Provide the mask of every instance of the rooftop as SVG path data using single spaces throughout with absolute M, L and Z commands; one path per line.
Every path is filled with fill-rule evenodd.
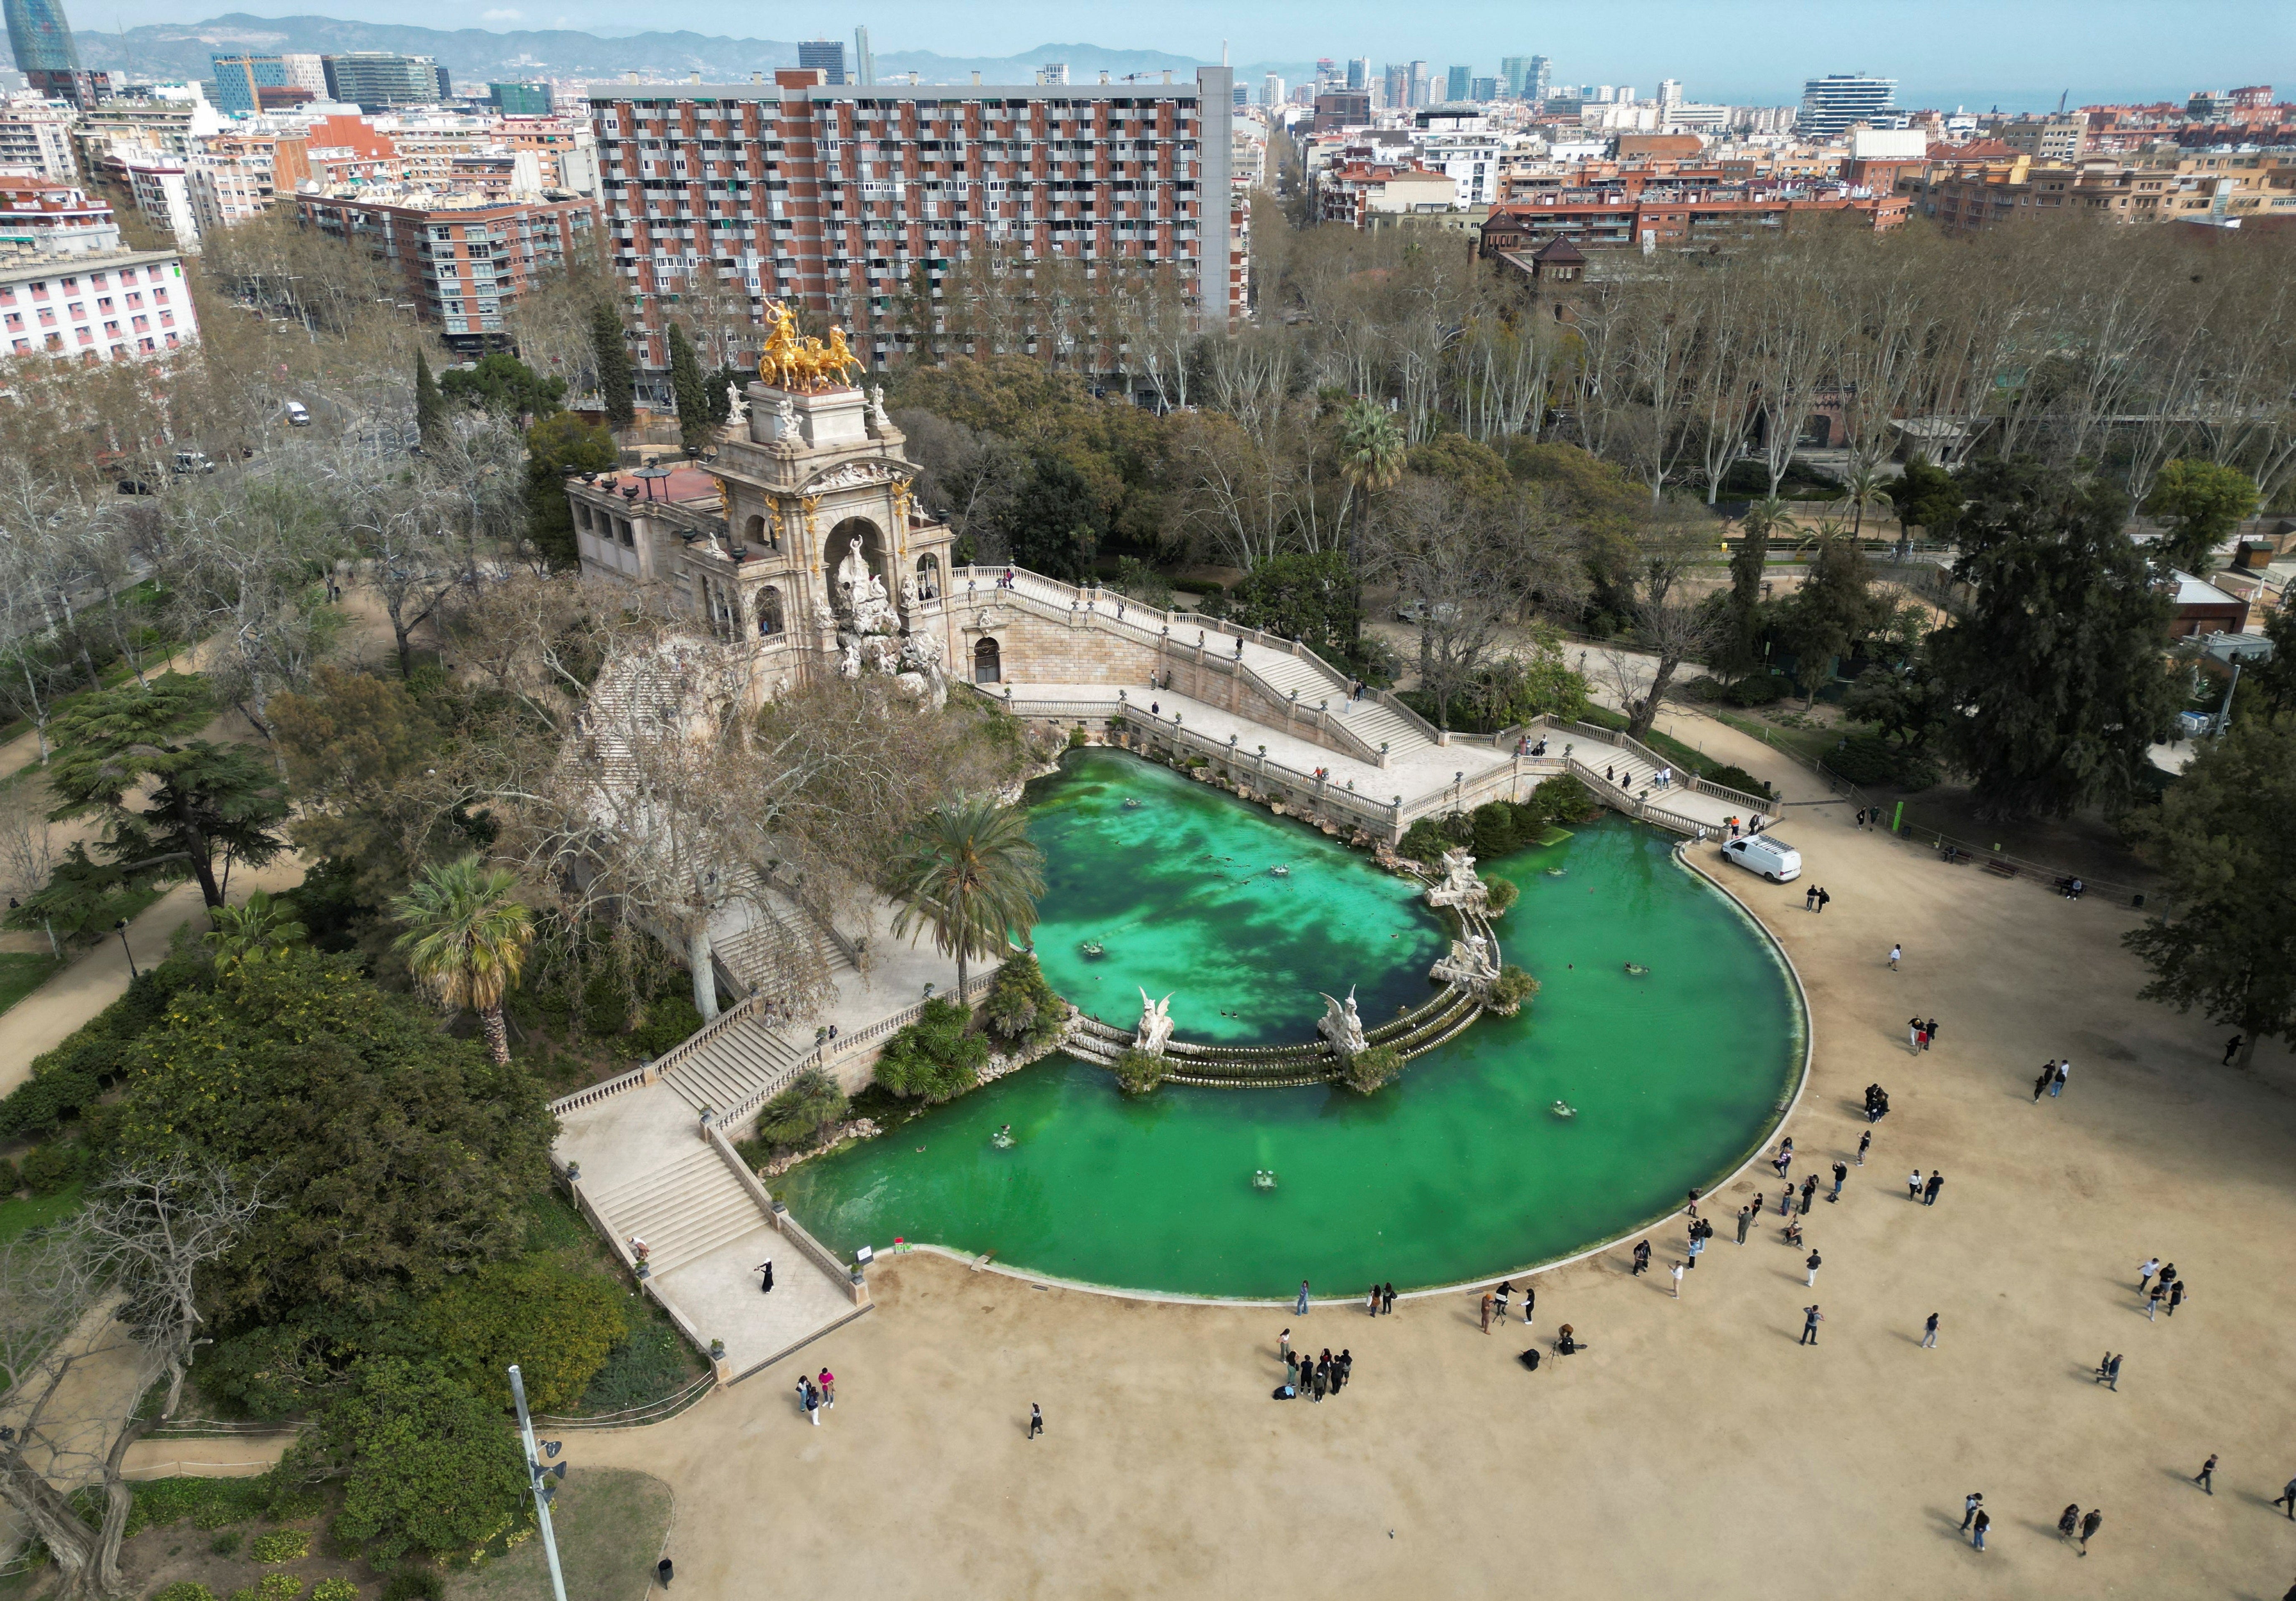
M 21 261 L 0 261 L 0 284 L 54 278 L 60 275 L 75 275 L 85 272 L 180 261 L 180 252 L 174 250 L 123 250 L 37 259 Z

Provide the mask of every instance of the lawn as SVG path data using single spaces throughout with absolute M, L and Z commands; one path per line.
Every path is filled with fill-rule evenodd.
M 571 1465 L 551 1508 L 568 1601 L 627 1601 L 647 1593 L 670 1525 L 672 1497 L 668 1484 L 642 1472 L 584 1468 L 581 1460 L 585 1438 L 578 1433 L 566 1439 L 563 1460 Z M 550 1593 L 545 1556 L 538 1535 L 473 1570 L 458 1570 L 447 1576 L 447 1601 L 524 1601 Z
M 0 1012 L 4 1012 L 37 989 L 65 964 L 47 953 L 0 953 Z
M 4 1244 L 32 1228 L 50 1224 L 75 1211 L 82 1199 L 83 1183 L 76 1180 L 62 1191 L 45 1197 L 17 1198 L 0 1201 L 0 1244 Z

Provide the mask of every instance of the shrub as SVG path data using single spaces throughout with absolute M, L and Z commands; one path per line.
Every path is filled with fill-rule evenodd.
M 702 1027 L 703 1020 L 688 994 L 678 992 L 661 997 L 648 1006 L 645 1022 L 627 1037 L 627 1048 L 635 1055 L 660 1057 Z
M 447 1372 L 394 1357 L 373 1357 L 360 1360 L 316 1432 L 296 1443 L 287 1459 L 290 1473 L 341 1478 L 344 1500 L 332 1525 L 337 1539 L 363 1545 L 370 1560 L 391 1562 L 413 1548 L 434 1554 L 472 1551 L 509 1531 L 520 1517 L 527 1485 L 516 1439 L 504 1425 L 499 1404 L 477 1393 Z
M 211 1554 L 228 1556 L 236 1553 L 243 1540 L 243 1536 L 240 1531 L 234 1530 L 217 1533 L 209 1544 Z
M 1941 781 L 1942 772 L 1936 762 L 1922 752 L 1899 750 L 1897 753 L 1895 781 L 1896 787 L 1909 792 L 1921 791 L 1933 786 Z
M 887 1043 L 875 1069 L 876 1081 L 898 1096 L 941 1103 L 974 1086 L 989 1053 L 986 1039 L 969 1030 L 969 1009 L 944 997 L 925 1003 L 920 1021 L 896 1032 Z
M 1722 692 L 1722 698 L 1738 708 L 1751 708 L 1776 702 L 1795 691 L 1792 679 L 1786 675 L 1766 671 L 1750 675 L 1727 686 Z
M 151 1601 L 216 1601 L 215 1593 L 204 1585 L 194 1581 L 184 1580 L 170 1585 L 154 1595 Z
M 1405 1058 L 1396 1047 L 1380 1045 L 1357 1053 L 1348 1058 L 1343 1072 L 1343 1081 L 1358 1094 L 1369 1095 L 1400 1074 L 1405 1065 Z
M 1562 774 L 1546 780 L 1538 785 L 1529 803 L 1538 807 L 1545 817 L 1554 823 L 1565 825 L 1587 821 L 1599 814 L 1601 808 L 1583 784 L 1570 774 Z
M 0 1156 L 0 1200 L 12 1196 L 22 1188 L 22 1181 L 17 1166 L 12 1161 Z
M 1488 992 L 1491 1008 L 1507 1016 L 1518 1012 L 1522 1003 L 1537 993 L 1539 988 L 1538 981 L 1519 966 L 1510 964 L 1503 966 L 1498 975 L 1490 984 Z
M 656 1322 L 645 1322 L 634 1328 L 627 1338 L 611 1351 L 582 1395 L 579 1409 L 593 1414 L 615 1412 L 644 1406 L 668 1397 L 687 1383 L 689 1373 L 683 1342 L 674 1331 Z
M 128 1045 L 164 1020 L 172 999 L 183 990 L 211 981 L 211 971 L 200 956 L 176 956 L 140 973 L 125 993 L 59 1045 L 33 1060 L 29 1079 L 0 1100 L 0 1135 L 40 1135 L 56 1128 L 94 1102 L 106 1080 L 119 1072 L 122 1055 Z
M 1112 1068 L 1120 1090 L 1129 1096 L 1144 1096 L 1154 1090 L 1166 1076 L 1167 1063 L 1160 1055 L 1135 1048 L 1127 1048 L 1119 1055 Z
M 1056 1036 L 1068 1017 L 1065 1005 L 1046 980 L 1034 955 L 1023 952 L 1008 958 L 999 969 L 983 1009 L 990 1030 L 1008 1039 L 1026 1039 L 1032 1044 L 1046 1044 Z
M 623 1293 L 614 1282 L 595 1274 L 570 1270 L 545 1256 L 481 1266 L 424 1304 L 415 1319 L 445 1367 L 473 1391 L 506 1408 L 512 1404 L 504 1369 L 512 1363 L 520 1365 L 532 1412 L 558 1413 L 570 1408 L 628 1330 Z
M 310 1536 L 303 1531 L 282 1530 L 258 1536 L 251 1543 L 250 1555 L 256 1562 L 266 1564 L 276 1564 L 300 1559 L 309 1554 Z
M 1082 747 L 1088 743 L 1088 737 L 1085 729 L 1081 726 L 1070 727 L 1066 735 L 1066 746 L 1071 750 Z
M 800 1071 L 789 1087 L 766 1104 L 758 1115 L 756 1139 L 770 1147 L 786 1149 L 818 1143 L 827 1131 L 846 1119 L 849 1109 L 848 1098 L 833 1080 L 818 1067 Z
M 1491 874 L 1481 878 L 1487 892 L 1489 913 L 1494 916 L 1504 915 L 1520 898 L 1520 887 L 1515 882 L 1502 875 Z
M 253 1589 L 258 1601 L 294 1601 L 303 1591 L 307 1581 L 299 1576 L 284 1572 L 275 1572 L 264 1576 Z
M 340 1577 L 321 1580 L 311 1590 L 310 1601 L 357 1601 L 357 1588 L 350 1580 Z
M 443 1595 L 443 1580 L 435 1570 L 418 1567 L 400 1568 L 391 1575 L 382 1592 L 381 1601 L 441 1601 Z
M 1768 798 L 1771 792 L 1767 784 L 1739 767 L 1725 764 L 1702 775 L 1707 781 L 1721 786 L 1741 791 L 1759 797 Z
M 21 1184 L 35 1196 L 48 1196 L 60 1193 L 85 1173 L 91 1155 L 86 1147 L 72 1142 L 55 1142 L 37 1147 L 24 1157 L 21 1170 Z

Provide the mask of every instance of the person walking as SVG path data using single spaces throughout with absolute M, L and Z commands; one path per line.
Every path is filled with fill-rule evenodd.
M 1382 1315 L 1392 1314 L 1396 1294 L 1394 1285 L 1390 1282 L 1383 1284 L 1382 1291 Z
M 1650 1267 L 1652 1252 L 1649 1242 L 1646 1238 L 1635 1244 L 1632 1252 L 1633 1268 L 1630 1277 L 1639 1276 Z
M 1814 1247 L 1806 1260 L 1806 1267 L 1808 1270 L 1807 1287 L 1814 1287 L 1816 1272 L 1822 1264 L 1822 1258 Z
M 2244 1036 L 2236 1033 L 2226 1045 L 2222 1065 L 2230 1065 L 2244 1042 Z
M 1490 1332 L 1494 1305 L 1494 1297 L 1487 1292 L 1481 1296 L 1480 1308 L 1480 1330 L 1488 1335 Z
M 2101 1525 L 2103 1520 L 2101 1509 L 2092 1508 L 2082 1518 L 2079 1538 L 2081 1556 L 2086 1556 L 2088 1542 Z
M 824 1408 L 833 1408 L 835 1403 L 834 1390 L 835 1378 L 832 1371 L 824 1367 L 817 1375 L 817 1382 L 822 1396 Z
M 2118 1378 L 2125 1353 L 2110 1355 L 2104 1366 L 2106 1381 L 2111 1391 L 2117 1392 Z
M 1831 899 L 1830 892 L 1823 886 L 1819 886 L 1816 894 L 1816 910 L 1819 915 L 1823 914 Z
M 1816 886 L 1813 883 L 1806 890 L 1805 908 L 1807 912 L 1815 913 L 1816 909 Z
M 1037 1403 L 1031 1402 L 1030 1416 L 1026 1438 L 1032 1440 L 1041 1435 L 1045 1431 L 1045 1424 L 1040 1407 Z
M 1945 1181 L 1941 1170 L 1932 1170 L 1923 1187 L 1924 1205 L 1933 1206 Z
M 1888 958 L 1888 965 L 1891 971 L 1899 971 L 1899 965 L 1902 955 L 1902 945 L 1894 942 Z
M 2171 1318 L 2180 1304 L 2186 1299 L 2185 1284 L 2180 1277 L 2171 1283 L 2168 1297 L 2167 1311 Z
M 1742 1246 L 1745 1244 L 1749 1231 L 1751 1215 L 1751 1209 L 1742 1206 L 1737 1215 L 1736 1234 L 1736 1243 Z
M 1985 1548 L 1985 1539 L 1990 1524 L 1989 1514 L 1980 1508 L 1972 1523 L 1972 1543 L 1975 1549 L 1981 1552 Z
M 2164 1283 L 2156 1280 L 2145 1294 L 2145 1308 L 2148 1322 L 2156 1321 L 2159 1306 L 2167 1294 L 2167 1290 Z
M 761 1293 L 770 1293 L 774 1286 L 774 1265 L 771 1258 L 767 1258 L 754 1270 L 761 1274 Z
M 1287 1326 L 1279 1333 L 1279 1351 L 1282 1358 L 1288 1363 L 1292 1359 L 1291 1330 Z
M 1923 1025 L 1923 1049 L 1927 1050 L 1932 1047 L 1938 1033 L 1938 1021 L 1933 1017 L 1927 1020 Z
M 1960 1531 L 1964 1534 L 1969 1531 L 1982 1507 L 1983 1498 L 1981 1492 L 1968 1492 L 1964 1498 L 1964 1519 Z
M 1334 1390 L 1343 1387 L 1347 1383 L 1351 1382 L 1352 1367 L 1352 1359 L 1350 1351 L 1344 1348 L 1334 1362 Z
M 1511 1283 L 1503 1281 L 1495 1292 L 1496 1322 L 1504 1327 L 1507 1320 L 1507 1304 L 1512 1293 Z
M 2284 1488 L 2283 1494 L 2269 1504 L 2276 1506 L 2284 1506 L 2287 1510 L 2287 1516 L 2292 1521 L 2296 1521 L 2296 1477 L 2292 1477 Z
M 1309 1314 L 1309 1281 L 1302 1280 L 1295 1301 L 1295 1316 L 1302 1317 Z
M 1810 1211 L 1817 1185 L 1816 1174 L 1810 1174 L 1800 1187 L 1800 1200 L 1799 1212 L 1806 1217 Z
M 1939 1314 L 1932 1312 L 1925 1318 L 1923 1336 L 1920 1343 L 1922 1348 L 1933 1348 L 1937 1347 Z
M 1805 1308 L 1805 1325 L 1800 1344 L 1813 1345 L 1817 1342 L 1817 1325 L 1824 1320 L 1818 1306 L 1812 1304 Z
M 1916 1201 L 1920 1199 L 1923 1178 L 1923 1171 L 1916 1168 L 1908 1178 L 1909 1198 Z
M 1381 1286 L 1375 1283 L 1367 1292 L 1366 1307 L 1367 1315 L 1377 1316 L 1381 1300 Z
M 2138 1288 L 2140 1298 L 2145 1293 L 2149 1281 L 2159 1270 L 2161 1265 L 2161 1260 L 2156 1256 L 2149 1256 L 2140 1265 L 2140 1276 Z
M 820 1410 L 819 1399 L 810 1380 L 801 1376 L 796 1386 L 801 1408 L 812 1424 L 817 1427 L 820 1422 Z
M 1833 1188 L 1828 1196 L 1829 1202 L 1838 1202 L 1849 1172 L 1848 1165 L 1838 1160 L 1831 1166 L 1833 1181 Z
M 1863 1131 L 1853 1159 L 1855 1165 L 1861 1167 L 1865 1164 L 1865 1159 L 1872 1142 L 1872 1133 L 1870 1129 Z
M 2033 1101 L 2036 1104 L 2054 1080 L 2055 1064 L 2054 1059 L 2044 1066 L 2035 1082 L 2033 1092 Z
M 1780 1216 L 1788 1216 L 1792 1212 L 1795 1191 L 1792 1186 L 1788 1185 L 1782 1190 L 1780 1199 Z
M 2203 1464 L 2202 1468 L 2193 1481 L 2201 1486 L 2212 1497 L 2212 1477 L 2219 1458 L 2218 1454 L 2212 1452 Z
M 2056 1065 L 2049 1092 L 2052 1099 L 2059 1096 L 2068 1082 L 2070 1069 L 2070 1059 L 2061 1059 Z
M 2073 1538 L 2079 1521 L 2081 1510 L 2076 1502 L 2066 1506 L 2056 1524 L 2062 1540 L 2070 1541 Z
M 1922 1020 L 1917 1015 L 1908 1020 L 1908 1034 L 1909 1050 L 1917 1054 L 1923 1047 Z
M 1671 1264 L 1669 1269 L 1672 1278 L 1672 1298 L 1679 1300 L 1685 1268 L 1683 1262 L 1677 1261 Z

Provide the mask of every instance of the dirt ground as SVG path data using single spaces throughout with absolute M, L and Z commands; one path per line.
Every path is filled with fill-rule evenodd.
M 1773 1210 L 1742 1249 L 1726 1219 L 1773 1173 L 1758 1165 L 1718 1198 L 1725 1226 L 1677 1301 L 1617 1250 L 1538 1277 L 1538 1373 L 1513 1359 L 1534 1339 L 1518 1326 L 1483 1335 L 1465 1293 L 1407 1301 L 1378 1321 L 1345 1308 L 1181 1308 L 1044 1288 L 925 1255 L 881 1260 L 872 1274 L 878 1311 L 663 1426 L 573 1441 L 577 1462 L 653 1472 L 676 1487 L 678 1580 L 710 1595 L 739 1595 L 758 1581 L 831 1595 L 1299 1596 L 1405 1593 L 1751 1597 L 2280 1596 L 2296 1575 L 2296 1529 L 2267 1504 L 2296 1467 L 2288 1421 L 2296 1295 L 2281 1268 L 2295 1224 L 2296 1072 L 2276 1047 L 2250 1075 L 2218 1066 L 2225 1030 L 2133 999 L 2142 974 L 2118 940 L 2136 913 L 1939 866 L 1927 850 L 1850 829 L 1846 805 L 1790 806 L 1784 823 L 1833 901 L 1813 916 L 1800 891 L 1732 877 L 1791 953 L 1809 991 L 1817 1054 L 1812 1080 L 1791 1121 L 1808 1171 L 1854 1151 L 1864 1085 L 1887 1085 L 1894 1104 L 1838 1206 L 1819 1203 L 1806 1227 L 1825 1261 L 1814 1291 Z M 1356 1383 L 1325 1404 L 1269 1401 L 1284 1326 L 1300 1345 L 1354 1350 Z M 2147 1324 L 2134 1293 L 2135 1265 L 2153 1252 L 2177 1263 L 2192 1297 L 2176 1317 Z M 830 1367 L 841 1404 L 809 1428 L 790 1393 L 799 1371 Z M 1813 802 L 1812 783 L 1749 740 L 1728 756 Z M 2086 1559 L 2054 1530 L 2068 1501 L 2105 1516 Z M 1981 1491 L 1996 1522 L 1983 1554 L 1957 1533 L 1966 1491 Z M 2029 1087 L 2041 1061 L 2062 1054 L 2074 1063 L 2066 1095 L 2034 1104 Z M 1935 1208 L 1908 1203 L 1903 1178 L 1914 1165 L 1948 1176 Z M 1915 1011 L 1941 1022 L 1935 1050 L 1911 1054 L 1903 1020 Z M 2117 1393 L 2090 1380 L 2105 1351 L 2128 1353 Z M 1567 1319 L 1589 1348 L 1554 1357 L 1552 1334 Z M 1799 1345 L 1804 1306 L 1824 1309 L 1821 1343 Z M 2211 1451 L 2222 1454 L 2213 1497 L 2189 1481 Z M 1046 1436 L 1024 1437 L 1029 1402 L 1045 1407 Z M 1929 1312 L 1942 1315 L 1939 1349 L 1918 1344 Z M 1677 1229 L 1653 1239 L 1661 1264 L 1681 1251 Z

